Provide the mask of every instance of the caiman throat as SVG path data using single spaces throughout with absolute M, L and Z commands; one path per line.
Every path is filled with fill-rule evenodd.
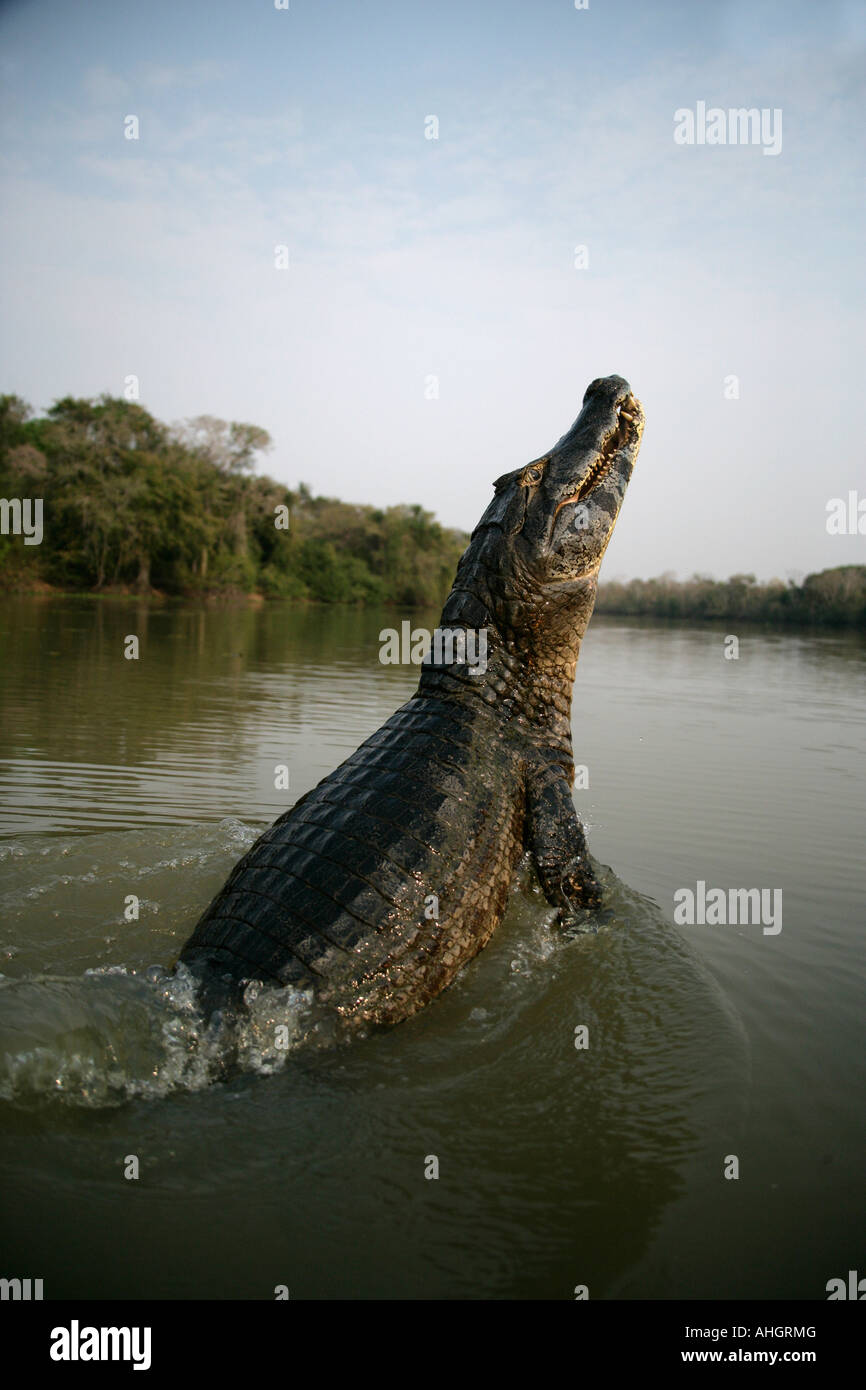
M 370 739 L 268 829 L 240 861 L 199 922 L 179 957 L 202 979 L 204 998 L 240 1000 L 246 981 L 313 990 L 316 1000 L 350 1027 L 401 1022 L 432 1000 L 487 943 L 504 913 L 515 869 L 526 848 L 533 854 L 545 896 L 565 920 L 584 923 L 601 901 L 570 792 L 574 777 L 570 709 L 576 663 L 595 600 L 599 566 L 611 536 L 640 445 L 645 416 L 624 378 L 612 376 L 592 381 L 575 424 L 547 454 L 497 479 L 493 498 L 472 535 L 443 611 L 440 628 L 458 637 L 425 661 L 417 691 Z M 470 664 L 483 632 L 487 662 Z

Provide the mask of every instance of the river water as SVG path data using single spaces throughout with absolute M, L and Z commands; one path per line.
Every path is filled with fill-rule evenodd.
M 379 632 L 407 615 L 347 609 L 160 605 L 121 600 L 16 598 L 3 602 L 0 757 L 0 1082 L 3 1276 L 43 1278 L 46 1297 L 272 1298 L 280 1285 L 294 1298 L 571 1298 L 584 1286 L 591 1298 L 825 1298 L 827 1280 L 864 1267 L 864 1215 L 864 754 L 866 750 L 866 640 L 853 634 L 797 634 L 741 629 L 738 659 L 726 659 L 726 629 L 594 619 L 580 655 L 574 702 L 575 760 L 587 770 L 574 796 L 596 859 L 608 867 L 606 919 L 597 934 L 564 940 L 525 865 L 499 932 L 448 992 L 404 1025 L 337 1048 L 305 1043 L 298 1000 L 278 991 L 255 999 L 234 1065 L 227 1070 L 224 1040 L 201 1020 L 190 983 L 169 968 L 201 911 L 255 835 L 345 757 L 414 691 L 417 669 L 379 664 Z M 765 888 L 774 919 L 693 925 L 675 921 L 679 890 Z M 276 1054 L 268 1044 L 280 1019 L 291 1025 L 292 1047 Z M 139 637 L 139 660 L 123 658 L 128 635 Z M 275 789 L 275 766 L 288 767 L 289 790 Z M 415 626 L 435 627 L 436 614 L 411 614 Z

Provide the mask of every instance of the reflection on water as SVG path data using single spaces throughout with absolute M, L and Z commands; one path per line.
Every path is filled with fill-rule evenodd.
M 274 1283 L 288 1282 L 294 1297 L 566 1297 L 585 1282 L 592 1296 L 821 1297 L 833 1271 L 856 1267 L 862 1249 L 863 1041 L 862 860 L 865 645 L 854 636 L 742 634 L 740 662 L 724 661 L 722 630 L 594 621 L 581 656 L 575 695 L 575 753 L 590 782 L 575 795 L 597 857 L 613 866 L 606 924 L 596 936 L 564 940 L 526 867 L 496 938 L 443 997 L 406 1024 L 349 1046 L 323 1046 L 306 999 L 262 990 L 237 1030 L 201 1020 L 192 983 L 170 968 L 195 919 L 256 832 L 355 748 L 415 688 L 417 671 L 378 664 L 378 634 L 396 615 L 284 607 L 206 608 L 14 599 L 2 611 L 0 915 L 0 1094 L 5 1192 L 2 1238 L 8 1262 L 46 1278 L 46 1296 L 271 1297 Z M 772 939 L 755 928 L 674 928 L 673 893 L 695 882 L 783 888 L 784 930 Z M 137 1153 L 143 1169 L 134 1193 L 121 1176 L 123 1155 Z M 141 661 L 123 661 L 123 637 L 141 636 Z M 275 1053 L 275 1022 L 290 1023 L 291 1048 Z M 274 767 L 290 766 L 290 793 L 275 790 Z M 722 1176 L 728 1154 L 741 1159 L 737 1183 Z M 423 1178 L 429 1154 L 439 1157 L 439 1181 Z M 138 898 L 138 919 L 125 920 L 129 894 Z M 588 1027 L 588 1048 L 574 1047 L 578 1026 Z
M 8 600 L 3 623 L 4 672 L 0 696 L 3 730 L 0 752 L 1 833 L 38 830 L 86 830 L 219 821 L 229 815 L 268 823 L 317 781 L 369 733 L 374 731 L 417 685 L 417 670 L 379 664 L 379 622 L 352 610 L 290 609 L 282 606 L 205 608 L 126 602 Z M 140 659 L 124 659 L 124 637 L 131 632 L 139 636 Z M 274 767 L 289 764 L 290 790 L 275 791 Z

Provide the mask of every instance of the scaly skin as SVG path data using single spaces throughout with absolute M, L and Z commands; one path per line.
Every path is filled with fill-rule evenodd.
M 571 696 L 580 644 L 594 606 L 597 576 L 639 448 L 644 414 L 622 377 L 593 381 L 577 421 L 550 453 L 497 481 L 495 495 L 462 558 L 439 624 L 445 630 L 487 630 L 487 668 L 482 674 L 453 659 L 438 666 L 428 657 L 416 694 L 347 760 L 273 824 L 244 856 L 199 922 L 179 958 L 200 974 L 211 1002 L 236 998 L 247 979 L 312 988 L 319 1003 L 335 1011 L 348 1026 L 398 1023 L 433 999 L 487 942 L 503 916 L 516 865 L 527 847 L 532 850 L 545 894 L 566 919 L 578 921 L 601 900 L 572 801 Z

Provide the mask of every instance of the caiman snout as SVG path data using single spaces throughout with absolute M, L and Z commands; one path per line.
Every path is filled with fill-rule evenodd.
M 582 404 L 584 408 L 592 398 L 597 397 L 615 406 L 620 406 L 629 398 L 633 399 L 629 382 L 625 379 L 615 374 L 604 378 L 596 378 L 586 389 Z
M 636 456 L 644 421 L 642 408 L 624 377 L 612 376 L 594 380 L 586 391 L 581 412 L 573 426 L 551 451 L 548 462 L 548 484 L 553 505 L 551 511 L 551 528 L 564 507 L 584 502 L 604 480 L 621 485 L 620 495 L 616 498 L 612 493 L 607 502 L 612 525 Z
M 625 378 L 614 375 L 593 380 L 585 391 L 581 412 L 567 433 L 546 454 L 495 480 L 495 495 L 476 528 L 457 575 L 462 593 L 479 590 L 481 573 L 496 573 L 505 599 L 513 590 L 526 596 L 532 591 L 550 600 L 549 585 L 556 586 L 558 599 L 564 597 L 566 586 L 595 577 L 612 533 L 638 452 L 644 424 L 643 408 Z M 455 620 L 464 613 L 466 602 L 455 598 L 448 615 Z M 585 627 L 589 611 L 583 599 L 582 621 Z M 484 606 L 478 601 L 470 612 L 481 612 Z M 498 603 L 490 594 L 494 611 Z
M 525 469 L 519 479 L 526 491 L 526 509 L 522 529 L 523 540 L 533 548 L 538 579 L 559 584 L 595 573 L 609 541 L 638 452 L 644 423 L 644 413 L 627 380 L 617 375 L 595 379 L 586 390 L 578 419 L 548 454 Z

